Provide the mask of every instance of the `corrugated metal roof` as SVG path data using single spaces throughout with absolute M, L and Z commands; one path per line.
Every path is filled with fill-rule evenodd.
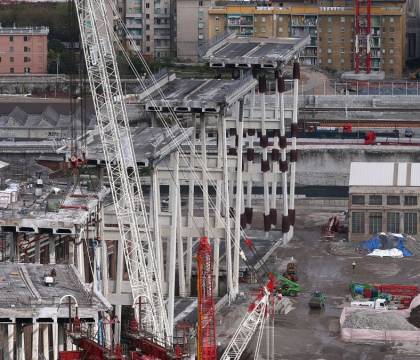
M 349 186 L 420 186 L 420 163 L 413 163 L 373 162 L 351 162 Z

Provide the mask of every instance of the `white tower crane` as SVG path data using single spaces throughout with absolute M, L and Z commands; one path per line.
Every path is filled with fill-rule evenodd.
M 222 355 L 221 360 L 239 360 L 247 347 L 255 332 L 259 329 L 257 344 L 255 350 L 255 358 L 257 358 L 261 343 L 262 333 L 268 312 L 269 301 L 270 297 L 270 292 L 265 286 L 257 298 L 250 306 L 249 310 L 241 322 L 230 342 Z
M 165 344 L 170 345 L 172 341 L 172 330 L 169 325 L 162 292 L 158 278 L 158 272 L 148 220 L 130 130 L 117 64 L 115 52 L 112 41 L 112 35 L 107 24 L 106 8 L 103 0 L 74 0 L 76 7 L 82 42 L 91 91 L 94 103 L 99 131 L 103 148 L 106 166 L 123 248 L 134 302 L 141 298 L 146 305 L 142 317 L 142 323 L 153 336 Z

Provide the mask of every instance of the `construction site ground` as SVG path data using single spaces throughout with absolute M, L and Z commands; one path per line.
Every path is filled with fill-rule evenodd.
M 339 318 L 343 305 L 349 301 L 349 285 L 353 278 L 355 282 L 418 284 L 420 276 L 420 256 L 398 259 L 369 257 L 353 250 L 352 243 L 336 243 L 345 236 L 338 235 L 334 242 L 322 240 L 321 229 L 333 212 L 297 209 L 295 236 L 287 245 L 279 247 L 267 263 L 268 269 L 281 274 L 292 257 L 297 260 L 299 281 L 304 290 L 297 298 L 290 299 L 294 309 L 286 314 L 275 314 L 275 355 L 269 359 L 282 360 L 290 359 L 311 360 L 321 359 L 330 360 L 351 360 L 356 359 L 371 360 L 418 359 L 420 355 L 420 344 L 407 343 L 363 342 L 364 343 L 344 342 L 340 337 Z M 244 314 L 257 289 L 257 285 L 245 285 L 241 287 L 243 294 L 237 301 L 237 305 L 221 310 L 218 320 L 218 332 L 221 350 L 228 342 Z M 326 293 L 327 299 L 325 311 L 310 310 L 308 304 L 311 294 L 314 290 L 320 290 Z M 248 345 L 246 358 L 253 359 L 256 341 L 255 336 L 252 343 Z M 264 334 L 261 347 L 261 358 L 266 359 L 266 339 Z M 357 264 L 353 273 L 352 267 L 353 261 Z

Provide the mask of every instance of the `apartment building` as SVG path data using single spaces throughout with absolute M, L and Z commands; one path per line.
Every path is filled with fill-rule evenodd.
M 177 23 L 177 58 L 183 61 L 189 61 L 196 62 L 198 59 L 198 48 L 206 45 L 208 41 L 208 36 L 209 32 L 208 25 L 208 11 L 213 2 L 210 0 L 177 0 L 177 7 L 176 11 L 178 20 Z
M 47 74 L 48 40 L 49 29 L 46 27 L 24 27 L 18 28 L 0 27 L 0 74 Z
M 175 28 L 175 0 L 118 0 L 118 4 L 120 15 L 124 20 L 127 28 L 133 39 L 146 57 L 158 59 L 173 56 L 175 52 L 175 36 L 174 32 Z
M 284 3 L 282 7 L 272 6 L 256 6 L 255 4 L 235 5 L 232 1 L 223 6 L 215 6 L 209 9 L 208 27 L 209 31 L 209 40 L 227 31 L 235 31 L 244 36 L 267 37 L 298 37 L 310 34 L 312 42 L 306 48 L 302 55 L 303 64 L 317 66 L 324 69 L 340 73 L 346 71 L 354 70 L 355 8 L 343 3 L 343 6 L 323 6 L 301 2 L 292 4 Z M 402 75 L 405 63 L 406 14 L 404 1 L 377 1 L 372 2 L 371 17 L 372 30 L 371 37 L 372 71 L 384 71 L 388 78 L 398 78 Z

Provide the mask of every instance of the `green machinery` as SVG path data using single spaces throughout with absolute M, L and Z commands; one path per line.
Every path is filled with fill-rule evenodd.
M 289 296 L 294 297 L 298 295 L 298 293 L 302 291 L 302 290 L 301 286 L 297 283 L 292 281 L 281 275 L 276 275 L 276 278 L 281 284 L 278 289 L 284 297 L 285 296 Z
M 309 302 L 309 307 L 312 309 L 322 309 L 325 307 L 326 299 L 326 295 L 323 293 L 319 291 L 314 291 L 316 292 L 313 292 Z

